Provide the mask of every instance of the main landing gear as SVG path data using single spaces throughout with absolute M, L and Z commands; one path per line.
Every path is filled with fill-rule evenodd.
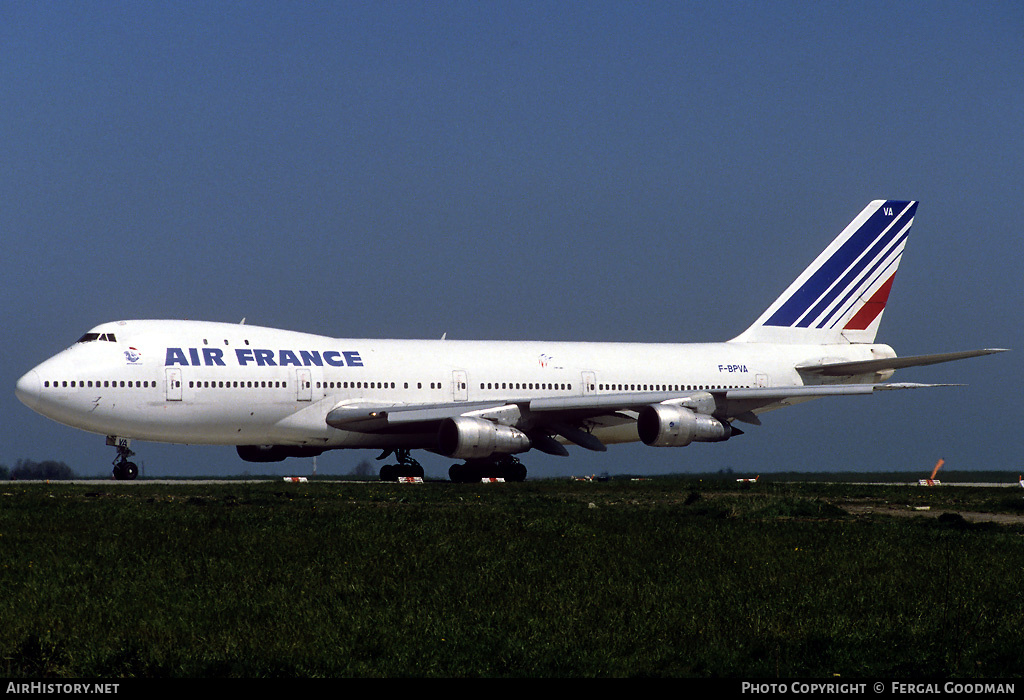
M 475 483 L 486 478 L 502 478 L 508 481 L 522 482 L 526 479 L 527 469 L 513 454 L 497 454 L 487 458 L 469 459 L 461 464 L 453 464 L 449 470 L 449 478 L 454 483 Z M 424 477 L 423 467 L 411 457 L 409 449 L 394 449 L 383 451 L 377 460 L 383 460 L 394 454 L 397 464 L 385 464 L 380 470 L 380 481 L 395 481 L 404 477 Z
M 405 477 L 417 477 L 422 478 L 424 475 L 424 471 L 421 465 L 414 459 L 410 455 L 410 450 L 401 448 L 392 450 L 385 450 L 376 460 L 382 460 L 393 454 L 394 454 L 398 464 L 387 464 L 381 467 L 379 476 L 381 481 L 396 481 L 400 478 Z
M 114 480 L 133 480 L 138 476 L 139 470 L 137 465 L 128 459 L 136 454 L 130 448 L 130 440 L 126 438 L 107 436 L 107 444 L 115 446 L 117 450 L 117 456 L 113 462 L 114 467 L 112 473 Z
M 485 478 L 502 478 L 508 481 L 524 481 L 527 474 L 527 468 L 512 454 L 503 454 L 481 459 L 468 459 L 465 463 L 452 465 L 449 470 L 449 477 L 452 482 L 459 483 L 473 483 Z

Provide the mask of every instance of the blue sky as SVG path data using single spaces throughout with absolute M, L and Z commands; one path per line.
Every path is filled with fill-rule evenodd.
M 107 474 L 114 455 L 102 440 L 36 416 L 13 397 L 17 377 L 98 323 L 126 318 L 193 318 L 276 326 L 336 336 L 668 341 L 720 341 L 740 333 L 868 202 L 879 197 L 922 201 L 879 334 L 902 355 L 997 346 L 1022 350 L 1020 325 L 1024 158 L 1024 5 L 1008 2 L 813 3 L 531 2 L 130 3 L 10 2 L 0 4 L 0 231 L 4 241 L 0 306 L 6 342 L 0 379 L 0 464 L 23 458 L 64 460 L 81 474 Z M 1024 469 L 1016 352 L 898 373 L 904 381 L 964 382 L 969 386 L 820 401 L 764 416 L 764 424 L 727 443 L 663 449 L 621 445 L 600 456 L 575 448 L 569 460 L 530 454 L 531 475 L 885 468 L 927 472 L 940 456 L 948 469 Z M 239 461 L 232 449 L 135 444 L 147 475 L 238 474 L 262 469 Z M 317 460 L 321 472 L 345 472 L 374 453 L 333 452 Z M 443 475 L 450 461 L 426 455 L 427 475 Z M 306 473 L 310 461 L 298 460 L 290 471 Z

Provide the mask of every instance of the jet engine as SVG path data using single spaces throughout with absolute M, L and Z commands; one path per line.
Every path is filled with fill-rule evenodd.
M 475 459 L 488 457 L 495 453 L 510 454 L 528 451 L 532 445 L 529 437 L 521 431 L 511 426 L 501 425 L 482 419 L 462 416 L 455 418 L 448 418 L 443 421 L 438 432 L 438 451 L 445 456 L 462 459 Z
M 649 446 L 686 446 L 693 441 L 704 442 L 716 442 L 726 440 L 733 435 L 740 433 L 729 424 L 711 416 L 695 413 L 689 409 L 674 405 L 654 404 L 645 407 L 639 411 L 637 422 L 637 430 L 642 441 Z

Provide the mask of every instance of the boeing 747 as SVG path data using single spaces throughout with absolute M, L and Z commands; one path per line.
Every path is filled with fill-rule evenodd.
M 477 481 L 482 478 L 526 479 L 526 469 L 516 456 L 532 450 L 566 457 L 568 445 L 601 452 L 610 444 L 637 441 L 656 447 L 683 447 L 695 441 L 720 443 L 743 433 L 738 423 L 760 425 L 760 413 L 813 399 L 937 385 L 888 382 L 895 370 L 999 352 L 996 348 L 902 358 L 875 338 L 917 206 L 912 200 L 871 202 L 749 328 L 728 342 L 671 344 L 578 342 L 342 339 L 242 324 L 175 320 L 125 320 L 98 325 L 68 348 L 23 374 L 15 393 L 26 406 L 55 421 L 104 436 L 117 451 L 113 473 L 119 480 L 136 478 L 131 440 L 192 444 L 235 445 L 241 459 L 263 463 L 317 455 L 332 449 L 378 449 L 395 460 L 380 469 L 381 480 L 424 475 L 412 452 L 420 449 L 458 460 L 448 472 L 452 481 Z

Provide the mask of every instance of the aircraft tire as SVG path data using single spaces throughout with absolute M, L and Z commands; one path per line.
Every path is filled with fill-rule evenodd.
M 474 470 L 472 466 L 467 464 L 452 464 L 449 470 L 449 479 L 454 483 L 472 483 L 474 480 Z
M 509 462 L 501 463 L 485 460 L 477 460 L 461 464 L 453 464 L 449 470 L 449 479 L 455 483 L 474 483 L 485 477 L 503 477 L 506 481 L 519 482 L 526 480 L 527 471 L 526 467 L 516 460 Z
M 380 470 L 380 481 L 396 481 L 401 477 L 416 477 L 423 478 L 425 474 L 422 466 L 417 463 L 411 464 L 393 464 L 384 465 Z
M 525 481 L 527 475 L 527 471 L 526 467 L 517 461 L 513 464 L 507 465 L 504 470 L 506 480 L 514 482 L 520 482 Z
M 134 480 L 138 475 L 138 468 L 136 464 L 132 462 L 126 461 L 115 466 L 113 473 L 115 480 Z

